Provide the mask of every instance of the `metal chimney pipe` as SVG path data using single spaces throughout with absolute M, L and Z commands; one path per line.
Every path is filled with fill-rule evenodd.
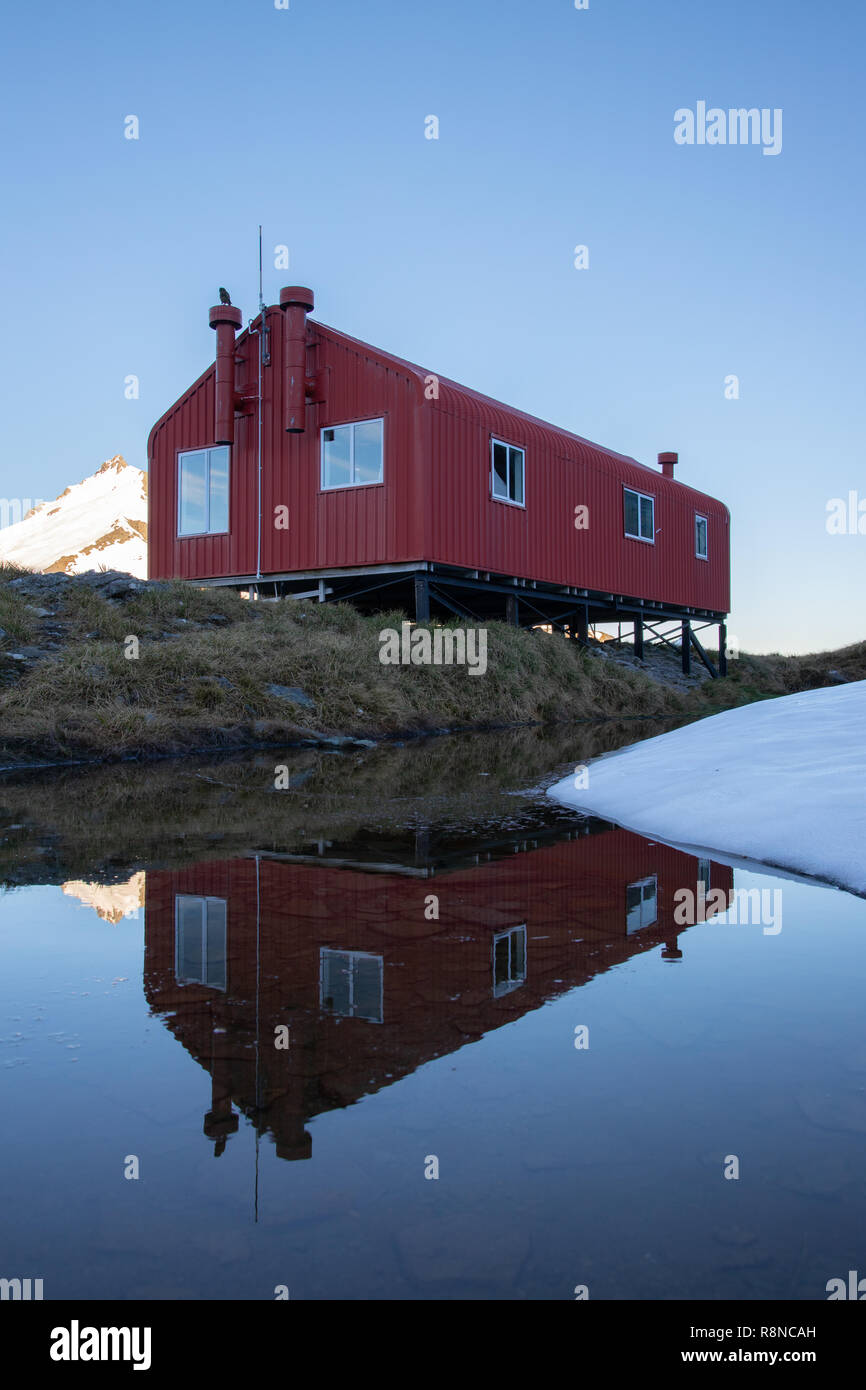
M 218 444 L 234 444 L 235 370 L 235 334 L 242 326 L 242 313 L 239 307 L 220 304 L 209 309 L 209 324 L 216 332 L 215 419 L 214 442 Z
M 674 475 L 674 469 L 678 462 L 678 454 L 675 452 L 663 452 L 658 454 L 658 462 L 662 469 L 663 476 L 673 479 Z
M 314 297 L 312 291 L 305 287 L 284 287 L 280 293 L 280 307 L 284 314 L 285 424 L 285 431 L 295 433 L 302 433 L 305 428 L 306 398 L 306 315 L 314 308 Z

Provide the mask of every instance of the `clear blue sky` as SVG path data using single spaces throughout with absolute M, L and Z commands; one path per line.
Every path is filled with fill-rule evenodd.
M 5 214 L 0 222 L 6 416 L 0 494 L 50 498 L 116 452 L 144 467 L 149 426 L 207 365 L 215 348 L 206 313 L 223 284 L 249 317 L 257 305 L 257 223 L 264 224 L 267 300 L 286 282 L 313 286 L 320 319 L 648 463 L 663 449 L 680 451 L 680 478 L 724 500 L 733 512 L 733 633 L 751 650 L 815 650 L 865 637 L 866 535 L 828 535 L 826 501 L 866 490 L 863 442 L 864 43 L 866 8 L 859 0 L 595 0 L 582 12 L 569 0 L 294 0 L 285 12 L 268 0 L 145 0 L 137 5 L 45 3 L 5 11 L 2 110 Z M 673 139 L 675 110 L 707 106 L 783 109 L 783 152 L 770 158 L 755 146 L 678 146 Z M 290 246 L 290 271 L 273 270 L 273 246 Z M 589 246 L 589 270 L 573 268 L 574 245 Z M 139 116 L 140 140 L 124 139 L 124 117 Z M 140 400 L 124 399 L 126 375 L 140 377 Z M 440 140 L 424 139 L 424 117 L 439 117 Z M 740 400 L 724 399 L 727 375 L 739 376 Z

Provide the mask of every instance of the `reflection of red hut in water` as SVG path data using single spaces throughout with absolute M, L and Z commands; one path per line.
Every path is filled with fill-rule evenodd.
M 729 891 L 733 872 L 616 828 L 600 834 L 583 835 L 439 874 L 410 864 L 372 872 L 268 854 L 147 874 L 145 988 L 150 1006 L 212 1077 L 213 1099 L 204 1129 L 221 1150 L 238 1124 L 235 1105 L 274 1137 L 281 1158 L 310 1157 L 312 1139 L 303 1126 L 310 1117 L 360 1098 L 524 1014 L 639 952 L 661 948 L 666 959 L 679 958 L 673 894 L 701 882 Z

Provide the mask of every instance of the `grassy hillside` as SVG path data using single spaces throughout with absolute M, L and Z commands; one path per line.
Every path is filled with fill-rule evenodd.
M 365 617 L 349 606 L 290 601 L 251 603 L 226 590 L 203 590 L 180 582 L 136 587 L 118 596 L 100 592 L 81 577 L 40 576 L 32 582 L 11 572 L 0 585 L 0 753 L 3 762 L 36 757 L 132 756 L 341 736 L 376 738 L 436 730 L 618 716 L 678 716 L 683 710 L 682 698 L 638 672 L 593 660 L 560 638 L 488 623 L 487 674 L 473 676 L 465 666 L 384 666 L 379 660 L 379 631 L 399 627 L 405 615 L 398 612 Z M 138 657 L 129 659 L 130 636 L 138 640 Z
M 765 698 L 770 698 L 828 686 L 866 679 L 866 641 L 837 650 L 798 656 L 740 654 L 739 659 L 730 663 L 728 677 L 722 680 L 708 681 L 693 693 L 692 703 L 697 713 L 704 714 Z
M 381 629 L 399 627 L 404 613 L 362 616 L 349 606 L 292 601 L 252 603 L 224 589 L 200 589 L 184 583 L 149 584 L 114 575 L 27 575 L 10 568 L 0 572 L 0 763 L 158 756 L 198 749 L 383 738 L 436 731 L 603 718 L 651 717 L 684 720 L 750 700 L 866 675 L 866 645 L 815 658 L 741 657 L 727 679 L 682 691 L 643 671 L 581 650 L 557 636 L 488 623 L 487 674 L 473 675 L 466 666 L 383 665 L 379 659 Z

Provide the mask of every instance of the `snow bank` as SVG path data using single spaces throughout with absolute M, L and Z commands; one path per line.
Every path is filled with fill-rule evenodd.
M 572 775 L 550 788 L 549 794 L 565 804 L 610 820 L 635 831 L 686 846 L 699 846 L 828 880 L 866 895 L 866 680 L 766 701 L 729 711 L 603 756 L 589 765 L 583 777 Z

